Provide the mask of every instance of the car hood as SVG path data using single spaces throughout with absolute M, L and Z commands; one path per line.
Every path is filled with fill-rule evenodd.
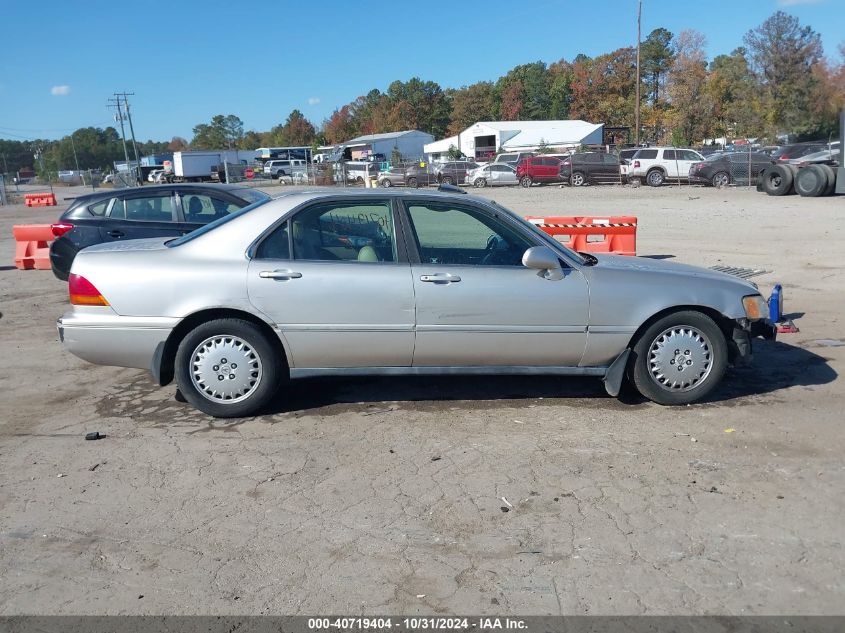
M 650 273 L 672 274 L 680 276 L 702 278 L 746 287 L 752 292 L 758 292 L 755 284 L 739 277 L 718 271 L 666 260 L 643 257 L 636 257 L 589 253 L 598 259 L 597 267 L 607 270 L 630 271 Z
M 84 249 L 85 252 L 105 252 L 128 251 L 147 251 L 160 250 L 166 248 L 165 243 L 179 236 L 170 236 L 168 237 L 161 237 L 119 241 L 110 242 L 97 244 Z

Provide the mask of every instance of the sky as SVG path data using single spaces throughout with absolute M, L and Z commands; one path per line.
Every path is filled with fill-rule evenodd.
M 540 60 L 550 63 L 582 53 L 592 57 L 636 42 L 636 0 L 482 0 L 366 3 L 335 0 L 270 0 L 248 3 L 229 0 L 175 0 L 157 3 L 47 0 L 37 3 L 0 1 L 0 49 L 0 139 L 59 138 L 80 127 L 115 125 L 106 101 L 116 92 L 129 92 L 137 140 L 168 140 L 175 135 L 191 139 L 193 125 L 209 121 L 214 114 L 235 114 L 244 121 L 245 130 L 265 131 L 282 122 L 295 107 L 318 126 L 332 111 L 374 88 L 384 91 L 392 81 L 417 76 L 450 88 L 498 78 L 516 65 Z M 708 57 L 729 52 L 741 44 L 743 35 L 779 9 L 794 15 L 820 33 L 826 54 L 838 60 L 837 46 L 845 40 L 845 0 L 643 0 L 642 38 L 659 26 L 676 33 L 691 27 L 706 35 Z

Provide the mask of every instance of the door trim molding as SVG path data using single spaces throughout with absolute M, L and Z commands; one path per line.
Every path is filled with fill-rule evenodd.
M 355 367 L 323 368 L 290 368 L 290 378 L 304 378 L 330 376 L 411 376 L 415 375 L 426 376 L 449 375 L 552 375 L 604 377 L 609 367 L 538 366 L 392 366 L 390 367 Z

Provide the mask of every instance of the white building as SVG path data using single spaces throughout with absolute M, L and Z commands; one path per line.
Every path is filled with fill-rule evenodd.
M 383 154 L 387 160 L 391 159 L 394 149 L 398 150 L 403 159 L 416 160 L 424 157 L 424 146 L 434 141 L 433 135 L 416 130 L 408 130 L 404 131 L 366 135 L 352 139 L 338 146 L 349 150 L 353 160 L 362 159 L 375 154 Z
M 430 161 L 442 160 L 453 145 L 468 157 L 480 160 L 485 160 L 494 156 L 497 152 L 534 151 L 544 144 L 551 148 L 572 148 L 581 145 L 602 144 L 604 124 L 596 124 L 578 120 L 554 120 L 550 121 L 497 121 L 479 122 L 468 128 L 458 135 L 426 144 L 423 150 Z

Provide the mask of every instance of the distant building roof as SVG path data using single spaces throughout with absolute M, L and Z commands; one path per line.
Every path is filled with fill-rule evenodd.
M 370 143 L 372 142 L 393 139 L 409 134 L 414 133 L 423 134 L 430 137 L 432 135 L 416 130 L 406 130 L 402 131 L 367 135 L 360 136 L 352 139 L 343 144 L 348 145 Z
M 585 138 L 597 130 L 602 128 L 604 124 L 595 124 L 580 120 L 552 120 L 548 121 L 486 121 L 475 124 L 501 131 L 513 131 L 517 133 L 502 143 L 502 147 L 514 149 L 537 146 L 544 142 L 550 146 L 572 144 L 578 144 Z

